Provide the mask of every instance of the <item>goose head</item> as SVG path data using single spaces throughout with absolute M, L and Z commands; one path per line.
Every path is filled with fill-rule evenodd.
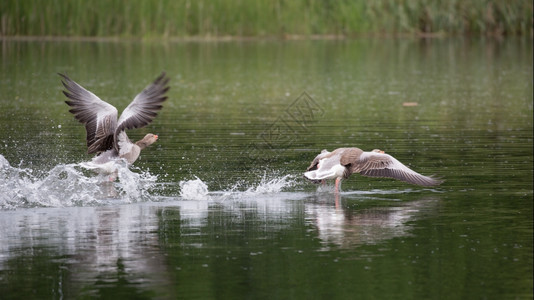
M 152 144 L 157 141 L 158 137 L 159 136 L 151 133 L 148 134 L 142 139 L 136 142 L 135 144 L 140 147 L 141 150 L 144 149 Z

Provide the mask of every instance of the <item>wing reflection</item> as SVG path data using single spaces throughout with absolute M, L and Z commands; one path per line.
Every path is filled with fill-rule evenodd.
M 428 198 L 387 207 L 375 207 L 360 209 L 347 208 L 341 205 L 342 200 L 339 195 L 326 194 L 328 195 L 319 195 L 314 201 L 307 203 L 305 209 L 309 222 L 313 224 L 317 229 L 319 237 L 323 246 L 321 250 L 329 250 L 332 246 L 337 247 L 352 247 L 365 244 L 376 244 L 389 239 L 409 235 L 411 228 L 409 221 L 413 221 L 422 217 L 427 213 L 434 210 L 439 200 Z
M 133 290 L 142 289 L 144 285 L 157 286 L 167 286 L 169 278 L 164 256 L 157 250 L 159 246 L 157 206 L 133 205 L 121 205 L 123 206 L 59 208 L 4 212 L 0 224 L 0 270 L 9 269 L 12 263 L 31 253 L 34 258 L 40 257 L 45 261 L 55 261 L 61 265 L 67 265 L 69 270 L 69 282 L 64 283 L 64 288 L 80 291 L 87 290 L 87 286 L 98 287 L 107 283 L 120 281 L 131 286 Z M 58 273 L 51 270 L 47 270 L 53 274 Z

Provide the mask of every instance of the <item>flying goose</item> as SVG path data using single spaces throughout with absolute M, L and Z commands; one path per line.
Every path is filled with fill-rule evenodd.
M 378 149 L 367 152 L 357 148 L 339 148 L 331 152 L 324 150 L 318 155 L 314 159 L 303 176 L 314 183 L 323 182 L 328 179 L 335 179 L 335 191 L 339 193 L 339 186 L 342 179 L 347 179 L 352 173 L 359 173 L 360 175 L 372 177 L 386 177 L 393 178 L 413 184 L 424 186 L 433 186 L 441 184 L 444 181 L 431 177 L 422 175 L 410 169 L 393 157 Z
M 93 158 L 92 163 L 98 165 L 103 165 L 119 159 L 125 159 L 128 165 L 132 164 L 138 159 L 140 152 L 158 139 L 157 135 L 150 133 L 137 142 L 132 143 L 124 130 L 144 127 L 153 121 L 162 107 L 162 103 L 167 99 L 166 93 L 169 89 L 168 85 L 169 80 L 163 72 L 156 80 L 135 97 L 118 118 L 118 111 L 114 106 L 104 101 L 63 74 L 58 74 L 63 78 L 62 83 L 65 88 L 64 95 L 69 99 L 64 102 L 71 107 L 70 111 L 79 122 L 84 124 L 86 129 L 88 154 L 98 154 Z

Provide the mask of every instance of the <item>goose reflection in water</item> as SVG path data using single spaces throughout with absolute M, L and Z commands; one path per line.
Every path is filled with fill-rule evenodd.
M 8 254 L 0 257 L 0 268 L 11 260 L 18 260 L 16 256 L 27 251 L 39 251 L 44 248 L 53 258 L 61 257 L 62 263 L 69 266 L 71 282 L 78 283 L 69 288 L 83 290 L 89 286 L 110 283 L 120 279 L 124 284 L 131 283 L 132 288 L 142 288 L 142 284 L 156 286 L 168 286 L 171 277 L 165 263 L 166 257 L 156 250 L 161 246 L 157 230 L 159 225 L 157 216 L 158 206 L 124 205 L 122 206 L 92 207 L 58 208 L 38 213 L 27 211 L 14 212 L 4 216 L 0 223 L 4 230 L 0 230 L 0 252 Z M 172 290 L 166 291 L 172 294 Z
M 307 203 L 305 210 L 309 219 L 317 229 L 318 235 L 322 242 L 324 251 L 330 249 L 333 244 L 338 247 L 347 248 L 367 244 L 376 244 L 394 238 L 399 237 L 408 236 L 411 228 L 408 222 L 423 217 L 425 214 L 434 210 L 438 202 L 436 198 L 424 198 L 420 200 L 405 203 L 401 203 L 392 207 L 376 207 L 361 209 L 361 210 L 342 207 L 338 201 L 342 201 L 342 199 L 336 199 L 337 206 L 332 204 L 331 195 L 324 195 L 319 194 L 314 202 Z M 322 195 L 328 198 L 321 198 Z

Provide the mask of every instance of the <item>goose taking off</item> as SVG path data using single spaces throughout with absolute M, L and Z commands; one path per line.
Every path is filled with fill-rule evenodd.
M 62 92 L 69 99 L 64 102 L 71 107 L 70 111 L 79 122 L 84 124 L 86 129 L 88 154 L 97 153 L 92 162 L 98 170 L 98 165 L 103 165 L 118 159 L 125 159 L 129 166 L 138 159 L 140 152 L 158 139 L 157 135 L 149 133 L 142 139 L 132 144 L 124 130 L 144 127 L 153 121 L 162 107 L 162 103 L 167 99 L 165 95 L 169 88 L 168 84 L 169 80 L 163 72 L 159 77 L 134 98 L 118 118 L 118 112 L 115 107 L 104 101 L 63 74 L 58 74 L 63 78 L 62 83 L 66 90 Z M 106 172 L 106 168 L 102 167 L 100 171 Z
M 431 177 L 422 175 L 410 169 L 393 157 L 377 149 L 369 152 L 363 151 L 358 148 L 339 148 L 331 152 L 324 150 L 318 155 L 314 159 L 303 176 L 316 184 L 328 179 L 335 179 L 335 191 L 339 193 L 339 186 L 342 179 L 347 179 L 352 173 L 359 173 L 360 175 L 372 177 L 384 177 L 393 178 L 413 184 L 424 186 L 433 186 L 441 184 L 444 181 Z

